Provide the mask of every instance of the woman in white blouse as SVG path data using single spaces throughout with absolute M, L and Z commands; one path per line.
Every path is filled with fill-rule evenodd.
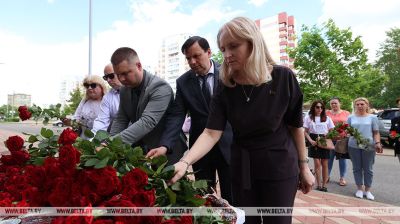
M 86 91 L 85 95 L 75 112 L 75 113 L 72 119 L 76 120 L 80 124 L 82 128 L 82 132 L 80 137 L 85 138 L 84 131 L 87 129 L 91 130 L 93 127 L 93 123 L 100 111 L 100 105 L 103 97 L 107 91 L 105 83 L 101 77 L 96 75 L 86 76 L 83 82 L 83 86 L 85 87 Z
M 305 136 L 307 140 L 311 145 L 309 148 L 309 157 L 314 158 L 314 162 L 315 176 L 317 184 L 317 190 L 327 192 L 326 186 L 328 179 L 328 160 L 330 156 L 330 151 L 324 148 L 318 147 L 317 142 L 317 138 L 326 135 L 330 130 L 334 128 L 334 124 L 330 117 L 327 116 L 324 104 L 322 101 L 318 100 L 313 102 L 308 116 L 306 116 L 304 120 Z M 322 168 L 322 184 L 321 181 L 321 166 Z

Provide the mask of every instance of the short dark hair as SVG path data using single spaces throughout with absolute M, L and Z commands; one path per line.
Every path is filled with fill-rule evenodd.
M 205 38 L 198 36 L 193 36 L 191 37 L 185 41 L 181 48 L 181 51 L 184 55 L 185 53 L 185 51 L 189 48 L 195 43 L 198 42 L 199 46 L 205 51 L 206 51 L 211 48 L 208 42 Z
M 330 101 L 333 100 L 339 100 L 337 101 L 341 102 L 340 98 L 336 96 L 335 96 L 331 98 Z
M 397 105 L 400 100 L 400 97 L 396 99 L 396 103 Z
M 129 62 L 133 61 L 133 59 L 138 58 L 138 55 L 136 51 L 131 48 L 127 47 L 122 47 L 120 48 L 119 48 L 112 54 L 111 59 L 111 63 L 115 66 L 126 60 Z

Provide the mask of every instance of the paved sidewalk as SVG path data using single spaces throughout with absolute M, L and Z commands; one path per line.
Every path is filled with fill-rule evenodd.
M 313 207 L 338 208 L 343 209 L 346 213 L 346 207 L 377 207 L 381 208 L 388 207 L 395 207 L 392 205 L 375 202 L 365 199 L 359 199 L 354 197 L 350 197 L 337 194 L 330 193 L 313 190 L 313 191 L 307 194 L 303 194 L 302 192 L 298 191 L 295 201 L 295 207 Z M 295 224 L 301 223 L 314 224 L 349 224 L 353 223 L 362 224 L 376 224 L 380 223 L 391 224 L 400 224 L 400 214 L 396 214 L 391 216 L 376 216 L 372 215 L 352 216 L 327 216 L 319 215 L 315 212 L 316 216 L 294 216 L 292 223 Z M 398 211 L 400 209 L 395 209 Z

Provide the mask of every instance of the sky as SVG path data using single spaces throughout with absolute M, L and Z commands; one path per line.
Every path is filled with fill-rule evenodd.
M 245 16 L 254 20 L 269 17 L 284 12 L 295 17 L 297 34 L 300 34 L 301 25 L 311 26 L 320 24 L 331 18 L 341 29 L 350 28 L 354 35 L 361 36 L 363 43 L 369 51 L 368 55 L 371 62 L 375 60 L 376 52 L 386 36 L 385 32 L 395 27 L 400 28 L 400 0 L 394 0 L 243 0 L 206 0 L 200 1 L 184 0 L 92 0 L 92 74 L 103 75 L 103 68 L 110 61 L 110 57 L 117 48 L 126 46 L 135 49 L 145 67 L 154 68 L 158 59 L 158 51 L 164 38 L 175 34 L 186 33 L 205 37 L 210 43 L 213 52 L 217 52 L 216 37 L 218 30 L 224 23 L 237 16 Z M 20 93 L 32 94 L 32 103 L 43 106 L 58 103 L 61 84 L 62 80 L 74 80 L 81 81 L 89 72 L 89 0 L 0 0 L 0 74 L 2 78 L 0 85 L 0 106 L 7 103 L 7 94 Z

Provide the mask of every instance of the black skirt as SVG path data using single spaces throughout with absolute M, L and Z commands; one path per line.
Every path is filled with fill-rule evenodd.
M 310 145 L 308 148 L 308 155 L 310 158 L 325 159 L 329 159 L 330 157 L 330 150 L 322 148 L 315 146 Z M 315 141 L 318 138 L 316 137 L 320 137 L 325 135 L 320 135 L 311 133 L 309 134 L 311 138 L 311 139 Z

